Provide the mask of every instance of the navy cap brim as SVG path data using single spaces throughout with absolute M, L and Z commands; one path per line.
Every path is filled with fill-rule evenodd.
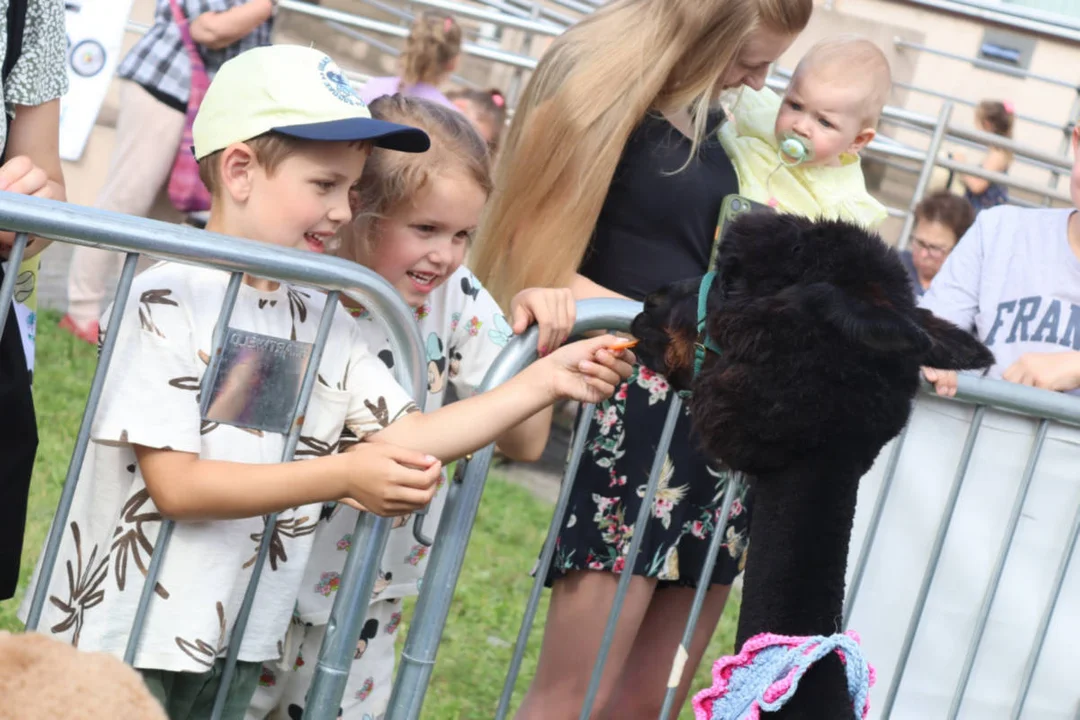
M 339 120 L 271 128 L 276 133 L 307 140 L 348 142 L 357 141 L 372 141 L 377 147 L 406 152 L 418 153 L 427 151 L 430 147 L 430 139 L 424 131 L 417 128 L 370 118 L 347 118 Z

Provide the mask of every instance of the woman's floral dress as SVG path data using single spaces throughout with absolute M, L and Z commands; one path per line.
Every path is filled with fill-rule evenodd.
M 597 406 L 573 488 L 565 523 L 560 532 L 547 583 L 573 570 L 624 571 L 636 519 L 644 497 L 659 438 L 673 393 L 665 378 L 639 365 L 609 401 Z M 664 465 L 640 552 L 632 573 L 659 579 L 661 587 L 668 585 L 696 587 L 731 474 L 706 457 L 692 428 L 688 411 L 680 416 Z M 744 566 L 748 544 L 749 526 L 748 490 L 744 487 L 732 503 L 723 546 L 710 582 L 729 585 Z M 632 442 L 627 442 L 626 417 L 634 418 Z

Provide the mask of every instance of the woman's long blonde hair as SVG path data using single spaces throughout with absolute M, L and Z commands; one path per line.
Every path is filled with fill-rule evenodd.
M 470 257 L 470 266 L 504 309 L 516 292 L 526 287 L 566 287 L 580 264 L 628 137 L 650 109 L 669 112 L 689 107 L 694 121 L 693 153 L 703 140 L 713 95 L 752 31 L 760 27 L 783 33 L 797 33 L 806 26 L 813 8 L 812 0 L 614 0 L 558 37 L 540 61 L 520 101 L 497 164 L 495 186 Z

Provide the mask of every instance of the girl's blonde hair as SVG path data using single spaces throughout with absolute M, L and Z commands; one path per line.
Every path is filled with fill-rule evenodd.
M 814 8 L 812 0 L 613 0 L 556 38 L 540 61 L 517 108 L 496 168 L 496 189 L 487 208 L 470 261 L 473 269 L 504 309 L 517 291 L 530 286 L 565 287 L 579 266 L 627 139 L 649 110 L 672 111 L 690 107 L 694 123 L 693 154 L 703 141 L 714 95 L 751 33 L 759 27 L 791 35 L 804 29 Z
M 413 22 L 400 59 L 401 65 L 400 88 L 406 89 L 418 83 L 436 84 L 448 70 L 450 65 L 460 54 L 462 45 L 462 31 L 460 26 L 451 16 L 434 14 L 425 12 L 418 15 Z
M 377 98 L 368 107 L 374 118 L 419 128 L 429 135 L 432 147 L 424 153 L 410 153 L 374 148 L 366 162 L 361 178 L 354 189 L 352 199 L 356 212 L 353 222 L 341 230 L 338 256 L 364 264 L 370 255 L 377 237 L 377 223 L 412 201 L 434 177 L 452 175 L 473 181 L 488 195 L 492 190 L 492 181 L 486 145 L 467 119 L 456 110 L 419 98 L 398 94 Z

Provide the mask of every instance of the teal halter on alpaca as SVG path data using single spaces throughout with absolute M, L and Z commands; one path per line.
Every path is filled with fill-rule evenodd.
M 698 339 L 695 343 L 695 349 L 693 375 L 695 379 L 700 374 L 707 352 L 712 352 L 718 355 L 723 354 L 721 350 L 708 334 L 706 329 L 708 296 L 716 276 L 716 271 L 709 271 L 702 277 L 698 293 L 697 323 Z M 677 393 L 684 399 L 690 396 L 691 392 L 687 390 Z

